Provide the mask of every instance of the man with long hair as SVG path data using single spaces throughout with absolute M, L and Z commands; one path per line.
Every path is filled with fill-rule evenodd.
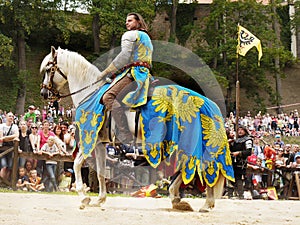
M 102 98 L 101 101 L 105 106 L 107 110 L 110 110 L 118 128 L 117 138 L 124 144 L 131 144 L 133 140 L 132 134 L 130 133 L 126 116 L 122 107 L 123 104 L 131 108 L 135 108 L 145 104 L 147 101 L 147 96 L 151 75 L 149 70 L 152 62 L 152 55 L 153 47 L 148 32 L 148 28 L 142 16 L 137 13 L 128 13 L 126 20 L 126 27 L 128 31 L 123 34 L 121 42 L 121 51 L 107 68 L 102 72 L 101 76 L 107 76 L 107 81 L 112 83 Z M 130 84 L 134 84 L 134 89 Z

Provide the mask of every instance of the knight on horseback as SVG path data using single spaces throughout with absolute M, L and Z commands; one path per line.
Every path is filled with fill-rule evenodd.
M 101 73 L 100 77 L 106 77 L 107 82 L 112 83 L 101 99 L 100 103 L 104 105 L 107 110 L 111 111 L 111 114 L 118 128 L 118 132 L 117 137 L 120 142 L 126 145 L 131 145 L 133 141 L 133 137 L 129 130 L 127 119 L 124 111 L 124 104 L 128 107 L 133 108 L 133 109 L 143 105 L 147 102 L 147 97 L 150 81 L 152 77 L 150 73 L 150 69 L 152 60 L 152 54 L 153 48 L 150 37 L 147 32 L 148 28 L 142 16 L 137 13 L 128 13 L 126 21 L 126 27 L 128 31 L 123 34 L 121 41 L 121 51 L 107 68 Z M 130 84 L 134 84 L 135 85 L 134 89 Z

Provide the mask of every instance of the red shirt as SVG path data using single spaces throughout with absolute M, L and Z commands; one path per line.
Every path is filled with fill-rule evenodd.
M 55 134 L 51 131 L 49 131 L 48 136 L 45 136 L 44 132 L 43 134 L 43 130 L 39 130 L 38 133 L 38 134 L 40 137 L 40 148 L 44 147 L 43 146 L 47 141 L 50 136 L 55 136 Z

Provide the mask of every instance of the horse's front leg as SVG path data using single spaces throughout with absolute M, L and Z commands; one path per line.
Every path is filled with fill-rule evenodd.
M 81 204 L 80 209 L 84 209 L 86 205 L 88 205 L 89 204 L 91 200 L 90 197 L 86 196 L 86 194 L 83 183 L 82 178 L 81 171 L 82 165 L 84 161 L 84 158 L 80 150 L 75 157 L 73 169 L 74 169 L 75 177 L 76 191 L 77 191 L 80 198 Z
M 213 187 L 209 187 L 207 184 L 207 194 L 205 203 L 201 209 L 198 211 L 203 212 L 207 212 L 215 207 L 215 199 L 218 199 L 222 197 L 224 185 L 225 178 L 224 177 L 220 172 L 218 180 L 214 186 Z
M 186 201 L 181 201 L 181 199 L 179 189 L 182 182 L 182 176 L 181 172 L 180 172 L 175 179 L 171 184 L 169 188 L 169 195 L 171 199 L 173 209 L 175 209 L 187 211 L 193 211 L 193 210 L 189 203 L 185 202 Z
M 106 151 L 105 147 L 102 143 L 98 143 L 96 149 L 95 148 L 96 163 L 96 167 L 97 175 L 99 183 L 99 193 L 98 198 L 96 204 L 97 206 L 101 206 L 101 204 L 104 204 L 106 200 L 106 186 L 105 177 L 106 159 Z

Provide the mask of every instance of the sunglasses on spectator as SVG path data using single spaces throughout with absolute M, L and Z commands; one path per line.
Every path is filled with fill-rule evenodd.
M 33 129 L 37 129 L 37 127 L 30 127 Z

